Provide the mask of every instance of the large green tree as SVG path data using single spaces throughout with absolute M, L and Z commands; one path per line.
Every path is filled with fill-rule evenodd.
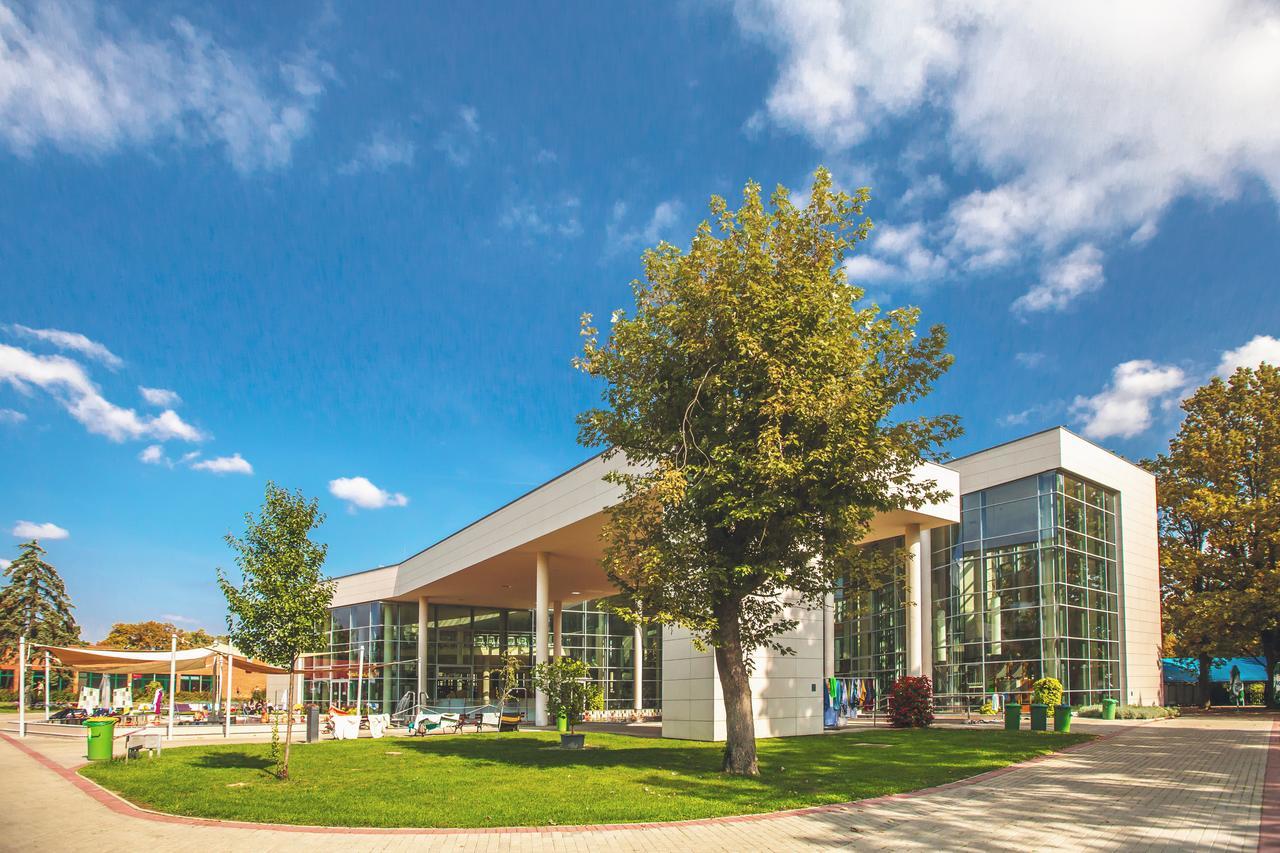
M 325 649 L 325 623 L 334 590 L 334 582 L 321 574 L 328 547 L 309 538 L 325 519 L 316 499 L 308 499 L 299 491 L 292 493 L 268 481 L 260 515 L 246 514 L 244 537 L 226 536 L 226 541 L 233 550 L 243 580 L 238 587 L 219 568 L 218 582 L 228 602 L 228 625 L 230 640 L 242 653 L 288 670 L 292 692 L 293 677 L 301 654 Z M 286 715 L 286 736 L 279 776 L 287 779 L 293 720 L 291 712 Z
M 17 651 L 20 638 L 25 636 L 29 642 L 51 645 L 75 645 L 80 643 L 80 630 L 72 613 L 74 609 L 61 578 L 56 569 L 44 559 L 45 552 L 35 539 L 19 545 L 19 554 L 3 572 L 8 583 L 0 590 L 0 658 L 14 656 Z
M 935 482 L 912 477 L 919 464 L 960 431 L 953 416 L 903 416 L 896 410 L 921 398 L 951 363 L 940 326 L 920 334 L 917 309 L 880 310 L 846 279 L 843 260 L 872 227 L 862 214 L 869 192 L 837 193 L 826 170 L 817 171 L 807 203 L 798 207 L 780 186 L 765 205 L 758 184 L 749 183 L 737 211 L 716 196 L 710 200 L 715 226 L 704 221 L 686 252 L 665 242 L 643 254 L 644 278 L 633 282 L 635 313 L 615 312 L 607 342 L 602 344 L 589 316 L 583 317 L 584 350 L 576 364 L 604 382 L 603 405 L 580 415 L 580 441 L 623 454 L 632 465 L 613 476 L 625 495 L 608 513 L 604 567 L 613 581 L 636 603 L 630 617 L 687 627 L 699 641 L 713 647 L 726 710 L 725 772 L 758 774 L 749 678 L 752 651 L 765 646 L 787 652 L 776 638 L 796 624 L 784 618 L 780 596 L 788 590 L 816 606 L 839 579 L 865 571 L 860 543 L 876 513 L 927 504 L 946 495 Z
M 1265 694 L 1267 705 L 1277 705 L 1272 679 L 1280 659 L 1280 369 L 1264 363 L 1257 368 L 1240 367 L 1228 379 L 1214 378 L 1182 403 L 1186 415 L 1167 453 L 1146 464 L 1157 474 L 1161 533 L 1162 587 L 1168 632 L 1172 634 L 1180 651 L 1197 653 L 1204 668 L 1206 657 L 1258 650 L 1265 656 L 1269 676 Z
M 137 650 L 169 650 L 171 636 L 176 633 L 178 637 L 178 649 L 206 648 L 214 644 L 218 640 L 202 629 L 191 631 L 180 629 L 170 623 L 151 620 L 135 623 L 114 623 L 107 636 L 99 645 L 109 648 Z

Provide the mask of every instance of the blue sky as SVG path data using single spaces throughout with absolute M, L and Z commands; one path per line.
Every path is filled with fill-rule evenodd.
M 1076 5 L 1030 15 L 1018 4 L 561 4 L 551 11 L 514 4 L 384 6 L 373 16 L 357 4 L 129 5 L 0 1 L 0 522 L 10 560 L 20 539 L 36 531 L 69 584 L 87 640 L 101 639 L 112 621 L 163 617 L 220 630 L 223 615 L 213 567 L 231 563 L 221 537 L 258 505 L 266 478 L 322 498 L 333 574 L 396 561 L 584 458 L 572 419 L 595 399 L 594 387 L 571 369 L 581 313 L 626 308 L 641 249 L 663 238 L 686 244 L 712 193 L 734 196 L 748 178 L 803 189 L 815 165 L 827 163 L 843 187 L 871 186 L 874 235 L 847 270 L 881 305 L 919 304 L 926 323 L 946 323 L 957 362 L 925 407 L 964 416 L 957 455 L 1061 422 L 1134 459 L 1156 452 L 1177 425 L 1177 399 L 1211 375 L 1237 364 L 1279 360 L 1280 14 L 1268 3 L 1202 4 L 1169 21 L 1157 3 Z

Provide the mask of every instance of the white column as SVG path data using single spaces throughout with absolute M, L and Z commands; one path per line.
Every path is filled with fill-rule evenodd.
M 225 701 L 223 711 L 224 722 L 223 726 L 224 730 L 224 737 L 229 737 L 231 713 L 232 681 L 231 673 L 233 668 L 231 656 L 228 654 L 225 660 L 224 672 L 225 690 Z
M 833 593 L 829 593 L 824 596 L 822 608 L 823 624 L 823 675 L 824 679 L 835 677 L 835 598 Z
M 922 604 L 921 589 L 922 584 L 921 571 L 921 541 L 919 524 L 908 524 L 905 531 L 905 546 L 907 551 L 906 584 L 906 675 L 919 676 L 923 674 L 922 661 L 923 644 L 922 640 L 924 621 L 926 617 Z
M 19 737 L 26 737 L 26 656 L 27 652 L 25 635 L 19 641 L 19 725 L 18 729 Z
M 167 732 L 166 738 L 171 740 L 173 736 L 175 705 L 176 683 L 176 662 L 177 636 L 176 631 L 171 637 L 171 651 L 168 708 Z
M 643 645 L 644 637 L 644 626 L 638 622 L 634 625 L 633 654 L 633 676 L 634 690 L 633 709 L 639 712 L 643 707 L 643 675 L 644 653 Z
M 553 649 L 553 656 L 557 659 L 563 656 L 562 629 L 562 601 L 553 601 L 552 639 Z
M 549 600 L 548 554 L 544 552 L 538 552 L 536 556 L 536 572 L 535 607 L 533 616 L 535 637 L 535 663 L 544 665 L 548 660 L 548 629 L 547 620 Z M 540 689 L 535 692 L 535 724 L 539 726 L 548 726 L 547 700 L 545 695 Z
M 420 596 L 418 600 L 418 636 L 417 649 L 418 667 L 417 686 L 418 696 L 415 702 L 424 704 L 422 694 L 426 691 L 428 682 L 427 659 L 429 612 L 429 604 L 427 596 Z
M 364 677 L 364 646 L 362 645 L 358 650 L 357 689 L 356 699 L 357 737 L 359 736 L 359 722 L 362 716 L 362 701 L 363 697 L 362 690 Z
M 51 657 L 50 652 L 46 650 L 44 654 L 44 711 L 45 721 L 48 721 L 50 717 L 50 698 L 49 698 L 51 670 Z

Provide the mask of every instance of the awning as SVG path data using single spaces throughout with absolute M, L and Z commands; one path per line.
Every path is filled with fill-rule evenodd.
M 61 665 L 83 672 L 110 674 L 125 674 L 141 672 L 163 672 L 168 670 L 172 660 L 176 673 L 189 672 L 208 669 L 218 660 L 230 656 L 234 669 L 246 672 L 280 674 L 287 670 L 242 656 L 235 652 L 205 648 L 171 651 L 143 651 L 80 647 L 32 646 L 49 652 Z

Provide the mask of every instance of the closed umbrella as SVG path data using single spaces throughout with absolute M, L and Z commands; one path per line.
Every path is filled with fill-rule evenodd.
M 99 693 L 99 707 L 110 709 L 111 707 L 110 680 L 107 674 L 103 674 L 101 678 Z

